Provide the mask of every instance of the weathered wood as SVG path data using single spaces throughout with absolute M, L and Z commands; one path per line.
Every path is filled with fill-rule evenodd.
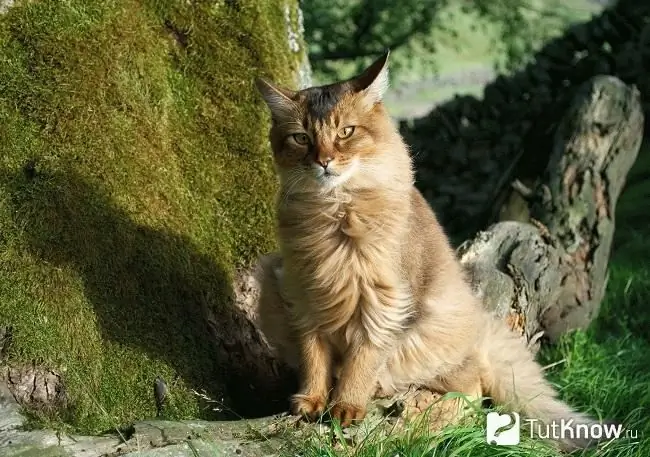
M 557 301 L 550 303 L 543 317 L 543 326 L 552 339 L 572 328 L 584 327 L 597 314 L 607 281 L 607 269 L 615 227 L 616 204 L 628 173 L 637 157 L 643 138 L 644 118 L 638 90 L 611 76 L 600 76 L 593 79 L 583 87 L 556 133 L 555 147 L 545 174 L 546 190 L 541 194 L 550 198 L 539 199 L 531 208 L 531 215 L 547 226 L 566 254 L 564 260 L 573 274 L 563 277 L 560 284 L 562 293 Z
M 560 272 L 562 268 L 560 252 L 538 228 L 528 223 L 508 221 L 496 224 L 460 246 L 458 252 L 462 263 L 466 266 L 474 291 L 483 301 L 486 307 L 498 317 L 503 319 L 529 342 L 532 350 L 536 351 L 539 347 L 540 337 L 544 330 L 541 323 L 545 300 L 556 300 L 559 293 Z
M 530 216 L 535 225 L 514 221 L 497 223 L 460 247 L 459 253 L 468 270 L 476 291 L 485 298 L 486 305 L 508 321 L 533 343 L 541 331 L 552 342 L 566 331 L 587 326 L 597 314 L 607 281 L 607 268 L 614 231 L 614 220 L 616 204 L 628 173 L 637 156 L 642 141 L 644 119 L 638 90 L 611 76 L 597 76 L 588 81 L 577 93 L 574 100 L 557 129 L 550 160 L 540 181 L 531 194 L 519 183 L 521 195 L 530 201 Z

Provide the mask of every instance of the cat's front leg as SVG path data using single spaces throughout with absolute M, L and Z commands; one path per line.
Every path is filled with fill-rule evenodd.
M 391 351 L 397 341 L 408 325 L 413 311 L 412 301 L 407 287 L 400 287 L 392 285 L 400 282 L 396 279 L 395 281 L 386 280 L 380 283 L 376 282 L 362 291 L 359 307 L 358 321 L 349 329 L 351 340 L 344 356 L 342 367 L 332 399 L 331 415 L 344 426 L 360 421 L 365 417 L 367 404 L 376 390 L 379 372 L 386 363 Z
M 292 413 L 303 417 L 309 420 L 318 420 L 325 410 L 331 385 L 331 374 L 332 360 L 331 347 L 319 332 L 313 331 L 303 335 L 300 339 L 300 365 L 301 387 L 300 392 L 292 396 Z
M 369 341 L 363 341 L 352 347 L 347 352 L 332 399 L 332 404 L 330 412 L 332 418 L 338 419 L 342 427 L 347 427 L 353 423 L 362 421 L 366 414 L 366 408 L 369 401 L 376 388 L 377 372 L 386 359 L 386 351 L 374 345 Z

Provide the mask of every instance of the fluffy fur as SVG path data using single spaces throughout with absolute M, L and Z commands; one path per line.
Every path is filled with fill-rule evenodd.
M 278 236 L 281 252 L 262 258 L 260 274 L 262 293 L 259 308 L 263 333 L 284 359 L 300 371 L 301 389 L 292 399 L 293 412 L 314 420 L 331 404 L 330 414 L 345 426 L 364 417 L 366 404 L 379 389 L 384 395 L 406 390 L 412 385 L 423 386 L 441 392 L 461 392 L 474 399 L 487 395 L 497 402 L 544 422 L 574 418 L 579 424 L 591 421 L 561 402 L 523 342 L 502 323 L 488 314 L 472 293 L 455 254 L 434 213 L 414 185 L 414 174 L 408 149 L 380 101 L 387 86 L 387 53 L 358 77 L 339 83 L 293 92 L 260 79 L 256 83 L 271 112 L 273 123 L 269 136 L 282 188 L 277 201 Z M 459 408 L 457 400 L 442 407 Z M 563 445 L 568 448 L 585 443 L 568 442 Z

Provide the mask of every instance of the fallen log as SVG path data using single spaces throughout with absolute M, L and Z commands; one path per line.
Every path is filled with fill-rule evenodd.
M 555 133 L 553 150 L 545 171 L 533 189 L 527 189 L 519 183 L 515 186 L 527 202 L 529 223 L 518 221 L 499 222 L 460 246 L 459 255 L 469 272 L 476 292 L 483 297 L 486 305 L 529 340 L 533 348 L 538 347 L 540 335 L 552 343 L 569 330 L 587 327 L 597 314 L 607 285 L 607 269 L 614 233 L 616 204 L 625 183 L 626 177 L 636 158 L 642 142 L 644 118 L 638 90 L 611 76 L 596 76 L 581 87 Z

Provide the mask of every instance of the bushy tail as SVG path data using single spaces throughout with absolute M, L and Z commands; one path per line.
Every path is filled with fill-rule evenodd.
M 483 347 L 483 368 L 481 376 L 482 387 L 485 394 L 489 395 L 495 403 L 502 405 L 511 411 L 519 412 L 526 417 L 527 421 L 533 427 L 534 435 L 541 428 L 545 437 L 548 425 L 550 431 L 549 438 L 557 442 L 564 451 L 595 446 L 598 442 L 589 439 L 588 427 L 598 422 L 584 414 L 577 412 L 558 399 L 556 391 L 545 378 L 541 366 L 535 361 L 531 352 L 520 338 L 511 331 L 499 320 L 489 319 L 489 325 L 486 332 Z M 571 425 L 572 432 L 561 428 L 562 423 Z M 556 424 L 555 434 L 551 424 Z

